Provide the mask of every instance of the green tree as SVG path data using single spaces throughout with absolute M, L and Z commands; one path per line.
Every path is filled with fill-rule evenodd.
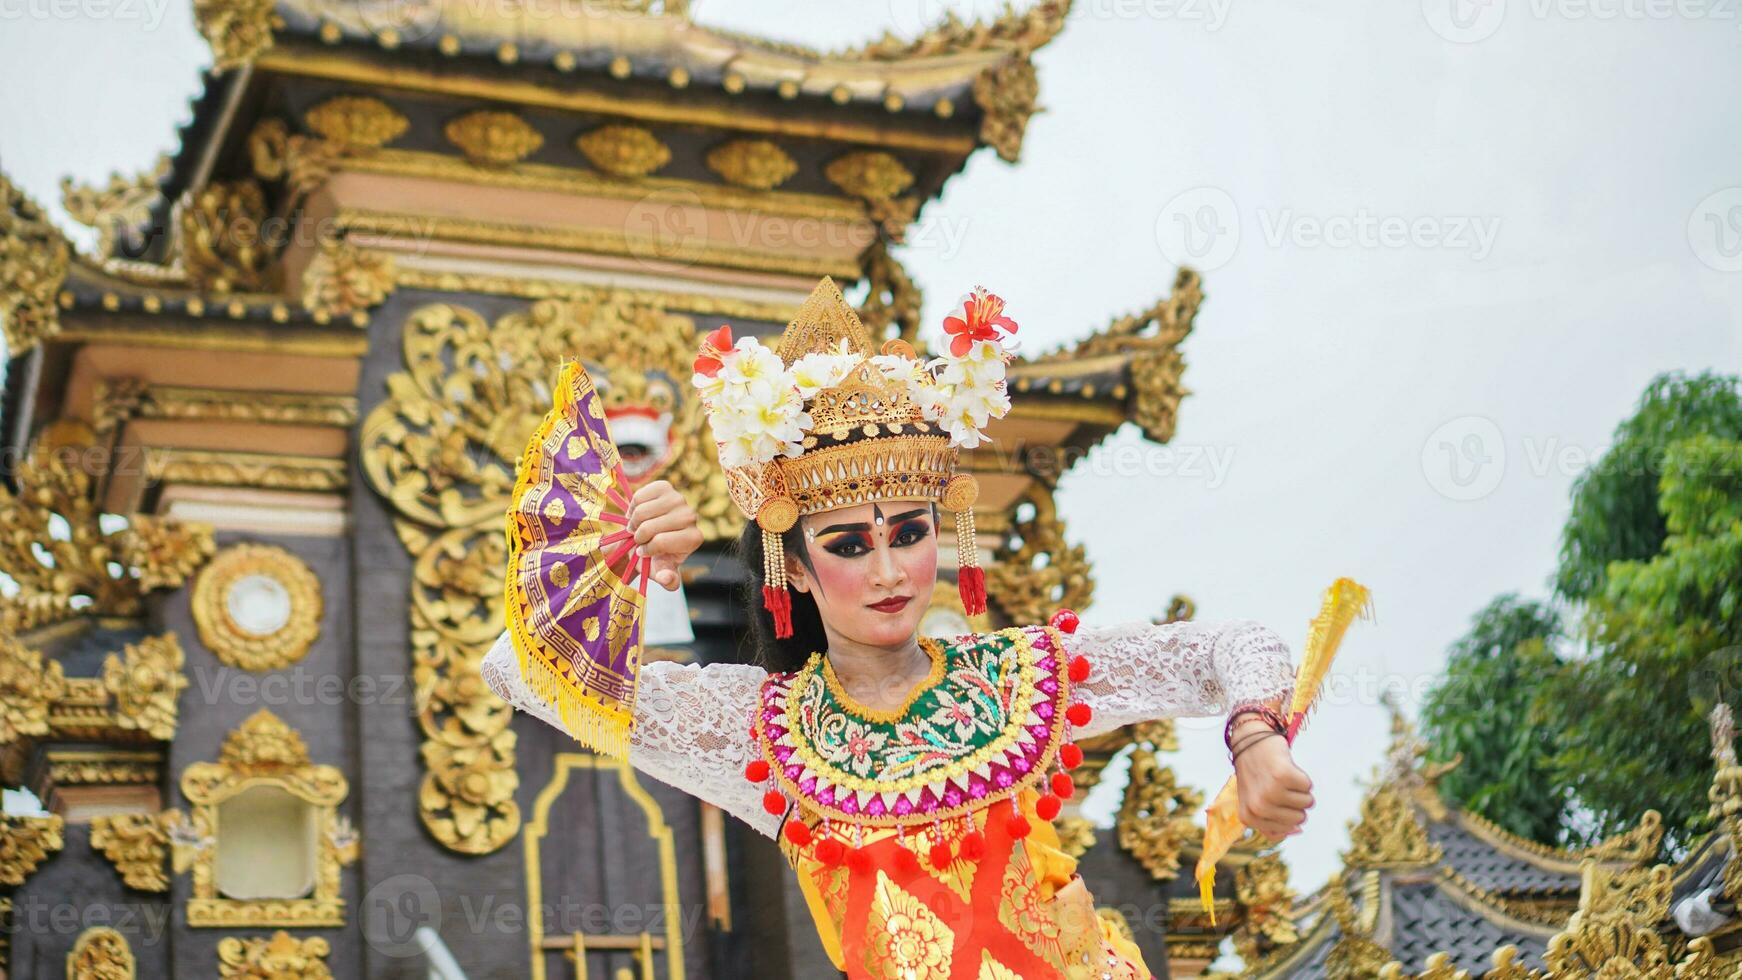
M 1706 793 L 1711 777 L 1705 717 L 1715 698 L 1723 697 L 1739 708 L 1735 682 L 1742 677 L 1742 623 L 1736 614 L 1742 601 L 1742 439 L 1700 435 L 1671 443 L 1662 454 L 1658 501 L 1665 531 L 1659 551 L 1650 557 L 1611 562 L 1605 571 L 1602 590 L 1591 598 L 1585 624 L 1595 655 L 1569 665 L 1542 688 L 1539 704 L 1544 720 L 1562 741 L 1551 763 L 1557 775 L 1594 819 L 1585 837 L 1594 839 L 1633 824 L 1648 807 L 1662 811 L 1671 842 L 1683 842 L 1708 827 Z
M 1495 599 L 1475 617 L 1469 630 L 1450 650 L 1445 676 L 1429 693 L 1422 708 L 1421 728 L 1439 760 L 1462 756 L 1460 764 L 1440 779 L 1439 788 L 1448 801 L 1479 813 L 1513 833 L 1550 844 L 1559 837 L 1566 797 L 1554 783 L 1550 763 L 1556 744 L 1553 731 L 1531 715 L 1542 682 L 1562 668 L 1552 646 L 1563 635 L 1560 615 L 1547 605 L 1508 594 Z
M 1556 587 L 1563 596 L 1584 602 L 1602 593 L 1610 562 L 1647 560 L 1660 553 L 1667 530 L 1659 504 L 1660 478 L 1664 471 L 1664 455 L 1675 442 L 1701 434 L 1733 440 L 1742 439 L 1742 397 L 1738 397 L 1738 378 L 1707 372 L 1692 377 L 1677 373 L 1658 376 L 1645 390 L 1634 413 L 1617 427 L 1611 447 L 1574 484 L 1570 517 L 1564 527 Z

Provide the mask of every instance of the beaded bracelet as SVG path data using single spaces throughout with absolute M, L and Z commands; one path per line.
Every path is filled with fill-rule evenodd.
M 1224 743 L 1231 751 L 1233 731 L 1241 718 L 1250 714 L 1256 714 L 1267 724 L 1268 728 L 1279 734 L 1286 732 L 1287 728 L 1286 722 L 1278 711 L 1265 704 L 1245 704 L 1235 708 L 1229 717 L 1224 730 Z

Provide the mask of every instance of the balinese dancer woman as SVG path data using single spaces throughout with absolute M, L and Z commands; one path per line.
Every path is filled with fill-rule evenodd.
M 869 335 L 831 281 L 823 280 L 773 350 L 721 328 L 704 341 L 693 378 L 709 415 L 732 498 L 749 519 L 742 550 L 763 575 L 756 625 L 760 665 L 636 664 L 633 645 L 613 644 L 570 598 L 534 554 L 510 558 L 509 629 L 484 661 L 485 679 L 504 700 L 737 817 L 783 846 L 832 960 L 852 978 L 1148 978 L 1138 950 L 1102 922 L 1050 823 L 1073 792 L 1070 770 L 1083 760 L 1075 740 L 1153 718 L 1225 714 L 1243 822 L 1274 839 L 1298 832 L 1312 803 L 1309 778 L 1293 763 L 1277 708 L 1293 681 L 1289 654 L 1274 632 L 1252 623 L 1082 626 L 1066 611 L 1048 623 L 938 641 L 916 635 L 938 572 L 940 509 L 954 514 L 958 584 L 969 614 L 983 612 L 986 595 L 973 532 L 974 477 L 956 471 L 958 450 L 982 443 L 982 428 L 1009 408 L 1004 377 L 1013 324 L 998 298 L 979 290 L 947 321 L 948 352 L 927 363 L 898 341 L 873 351 Z M 600 418 L 586 375 L 573 368 L 522 469 L 509 537 L 540 534 L 541 521 L 568 513 L 564 466 L 600 472 L 598 461 L 575 460 L 572 433 Z M 652 483 L 629 500 L 627 527 L 656 584 L 675 589 L 678 564 L 702 543 L 693 511 L 668 484 Z M 568 549 L 605 552 L 596 537 Z

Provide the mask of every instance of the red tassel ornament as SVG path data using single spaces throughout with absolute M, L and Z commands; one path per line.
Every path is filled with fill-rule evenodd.
M 752 783 L 760 783 L 765 781 L 769 778 L 771 770 L 769 764 L 763 760 L 754 760 L 747 765 L 745 771 L 745 778 Z
M 1068 774 L 1063 772 L 1057 772 L 1052 775 L 1050 785 L 1055 796 L 1064 799 L 1070 799 L 1074 794 L 1074 782 Z
M 779 587 L 764 585 L 762 590 L 765 608 L 771 613 L 776 637 L 782 639 L 791 637 L 793 633 L 791 614 L 791 602 L 789 590 L 783 585 Z
M 986 591 L 984 570 L 976 565 L 967 565 L 958 569 L 958 589 L 966 615 L 980 615 L 986 611 Z
M 1049 625 L 1065 633 L 1070 634 L 1076 631 L 1080 622 L 1078 616 L 1073 610 L 1066 608 L 1060 608 L 1049 618 Z
M 764 810 L 773 815 L 781 815 L 785 813 L 787 808 L 786 798 L 780 793 L 776 791 L 770 791 L 764 794 L 763 801 Z
M 969 832 L 962 837 L 959 843 L 960 853 L 965 860 L 972 861 L 979 861 L 985 854 L 985 839 L 983 833 L 976 829 Z
M 921 870 L 919 858 L 910 848 L 903 844 L 897 847 L 895 862 L 898 871 L 907 874 L 915 873 Z
M 857 847 L 849 849 L 846 858 L 846 863 L 849 869 L 855 874 L 865 874 L 870 872 L 874 866 L 872 857 L 866 849 Z
M 1092 709 L 1085 703 L 1073 703 L 1067 710 L 1066 715 L 1067 719 L 1073 726 L 1082 727 L 1087 725 L 1091 722 L 1093 715 Z
M 809 845 L 813 838 L 810 828 L 801 821 L 795 819 L 785 824 L 784 833 L 788 841 L 801 848 Z
M 1087 679 L 1091 671 L 1090 664 L 1086 657 L 1078 656 L 1069 663 L 1068 676 L 1073 683 L 1081 683 Z
M 1032 826 L 1025 816 L 1017 815 L 1007 819 L 1005 827 L 1009 836 L 1019 840 L 1025 838 L 1031 833 Z
M 838 867 L 846 857 L 846 846 L 839 840 L 831 837 L 820 840 L 816 845 L 814 851 L 815 856 L 818 861 L 828 867 Z
M 929 858 L 934 867 L 941 870 L 947 867 L 953 859 L 952 850 L 947 843 L 940 842 L 933 845 L 929 851 Z

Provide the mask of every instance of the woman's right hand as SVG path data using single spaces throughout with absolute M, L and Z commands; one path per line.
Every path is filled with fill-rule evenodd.
M 628 529 L 633 533 L 637 556 L 652 556 L 651 580 L 673 592 L 680 586 L 679 567 L 703 542 L 697 515 L 680 493 L 666 480 L 657 480 L 639 489 L 630 500 Z

